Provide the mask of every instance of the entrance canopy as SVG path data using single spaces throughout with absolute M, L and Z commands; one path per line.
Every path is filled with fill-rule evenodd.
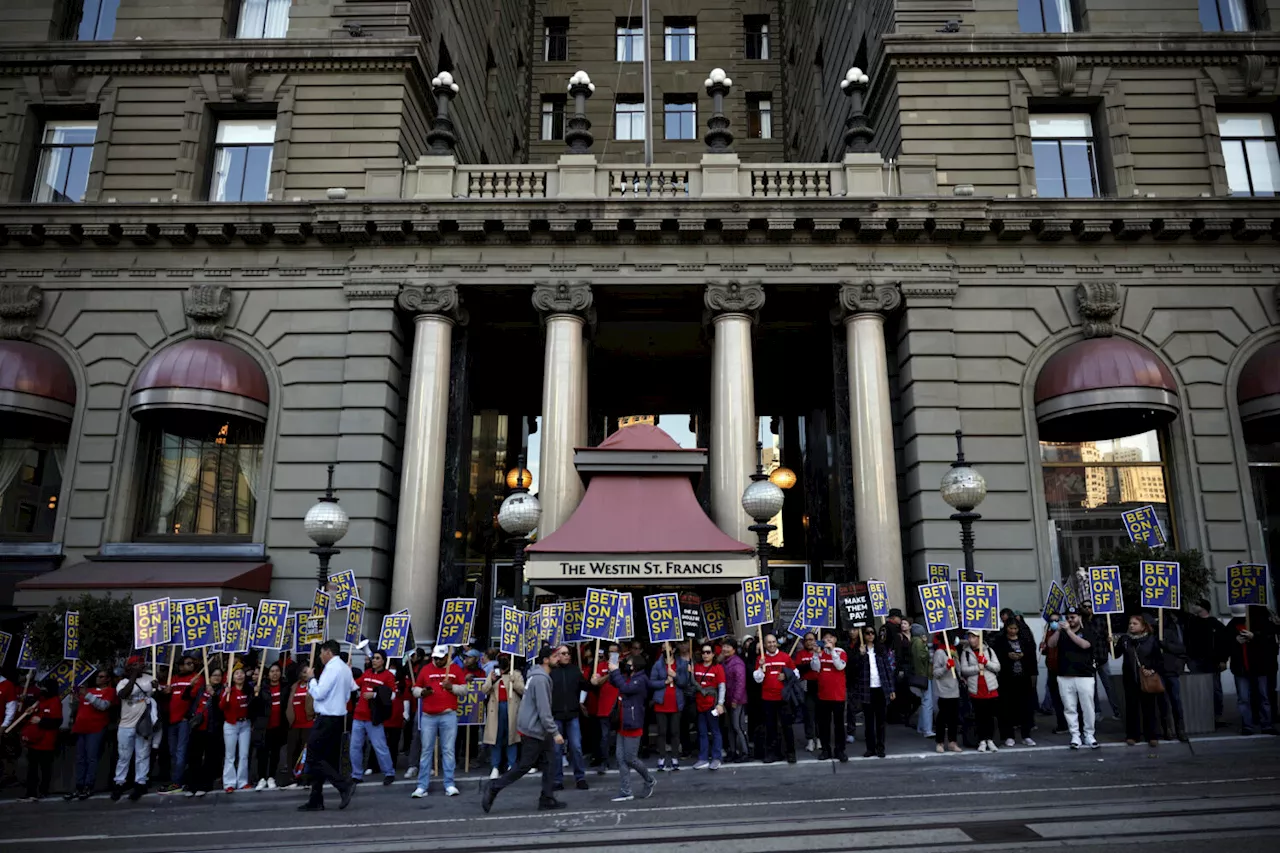
M 735 583 L 758 573 L 753 548 L 720 531 L 705 513 L 695 497 L 690 475 L 700 473 L 707 463 L 707 451 L 683 449 L 661 429 L 644 423 L 620 429 L 595 448 L 577 448 L 575 465 L 588 484 L 584 498 L 572 516 L 561 527 L 529 547 L 524 578 L 540 586 L 560 584 L 582 586 L 682 585 Z

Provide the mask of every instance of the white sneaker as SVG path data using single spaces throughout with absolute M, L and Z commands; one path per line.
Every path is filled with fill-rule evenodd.
M 1075 750 L 1080 749 L 1081 745 L 1080 741 L 1074 739 L 1070 741 L 1069 748 Z
M 279 786 L 274 777 L 267 779 L 267 790 L 277 790 Z
M 623 795 L 621 794 L 611 799 L 611 802 L 617 803 L 630 801 L 634 800 L 634 795 L 630 794 Z
M 980 742 L 977 748 L 977 752 L 987 752 L 988 748 L 987 746 L 988 742 L 984 740 Z
M 412 766 L 407 768 L 404 774 L 403 779 L 409 779 L 415 778 L 418 774 L 418 769 L 416 766 Z
M 263 791 L 267 789 L 267 779 L 260 779 L 253 790 L 258 791 Z
M 453 785 L 448 785 L 444 791 L 445 795 L 451 797 L 458 796 L 460 792 L 458 788 Z
M 295 782 L 285 786 L 283 786 L 282 790 L 294 790 L 300 788 L 299 784 Z
M 490 781 L 499 778 L 499 772 L 497 768 L 493 768 L 489 777 Z
M 364 776 L 368 776 L 374 773 L 374 769 L 373 768 L 369 768 L 364 771 Z
M 1025 746 L 1037 746 L 1036 742 L 1031 738 L 1027 737 L 1022 739 L 1022 744 Z
M 988 747 L 988 751 L 993 752 L 998 752 L 999 750 L 997 746 L 994 741 L 988 739 L 987 743 Z
M 1087 743 L 1087 746 L 1091 749 L 1100 749 L 1101 745 L 1095 740 L 1092 740 Z
M 1015 741 L 1011 738 L 1007 738 L 1004 743 L 1005 748 L 1011 748 L 1015 746 Z
M 419 787 L 412 792 L 411 797 L 415 799 L 424 798 L 428 796 L 428 792 L 425 788 Z
M 809 739 L 806 744 L 805 748 L 807 752 L 814 752 L 816 748 L 816 741 L 813 739 Z
M 698 770 L 706 769 L 710 766 L 708 761 L 700 761 L 694 764 L 693 769 Z

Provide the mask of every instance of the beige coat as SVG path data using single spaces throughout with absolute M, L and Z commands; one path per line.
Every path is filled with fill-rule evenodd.
M 498 729 L 498 716 L 500 703 L 498 698 L 497 679 L 492 676 L 480 683 L 480 691 L 487 699 L 482 743 L 488 745 L 496 745 Z M 508 730 L 507 744 L 519 743 L 520 739 L 517 729 L 517 719 L 525 684 L 523 676 L 518 672 L 513 671 L 504 676 L 508 682 L 508 700 L 507 704 Z M 495 668 L 494 675 L 498 674 Z

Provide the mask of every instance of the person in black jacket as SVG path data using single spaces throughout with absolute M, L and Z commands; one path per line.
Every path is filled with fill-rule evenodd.
M 551 661 L 552 667 L 550 672 L 552 701 L 552 714 L 564 738 L 564 744 L 556 744 L 553 755 L 555 782 L 553 790 L 563 790 L 564 765 L 563 756 L 567 750 L 576 785 L 581 790 L 590 789 L 585 777 L 586 766 L 582 748 L 582 736 L 579 716 L 581 692 L 588 688 L 581 669 L 574 660 L 568 644 L 561 644 L 556 649 Z
M 1128 633 L 1115 638 L 1116 642 L 1114 656 L 1123 658 L 1122 677 L 1125 700 L 1126 732 L 1126 744 L 1136 745 L 1139 740 L 1146 740 L 1151 747 L 1159 746 L 1156 736 L 1156 695 L 1142 690 L 1141 681 L 1144 672 L 1159 674 L 1164 668 L 1161 646 L 1153 631 L 1149 618 L 1143 614 L 1135 614 L 1129 618 Z
M 1190 673 L 1207 674 L 1213 676 L 1213 697 L 1215 721 L 1220 725 L 1224 712 L 1222 673 L 1226 668 L 1228 653 L 1226 628 L 1223 623 L 1212 614 L 1209 600 L 1201 599 L 1192 605 L 1190 614 L 1185 620 L 1184 639 Z
M 1020 729 L 1022 745 L 1036 746 L 1030 735 L 1033 722 L 1028 696 L 1035 694 L 1034 665 L 1036 650 L 1030 634 L 1023 635 L 1019 620 L 1011 616 L 1004 624 L 1004 631 L 993 636 L 989 642 L 990 647 L 1000 660 L 999 691 L 999 727 L 1006 747 L 1014 747 L 1016 735 Z
M 255 790 L 277 789 L 276 777 L 281 752 L 286 743 L 289 728 L 287 712 L 291 696 L 291 687 L 283 681 L 283 672 L 278 662 L 268 668 L 266 676 L 251 707 L 251 714 L 257 726 L 262 726 L 262 738 L 256 753 L 256 764 L 258 779 Z
M 885 728 L 888 705 L 895 699 L 893 675 L 888 664 L 888 652 L 885 644 L 878 641 L 875 630 L 868 627 L 863 629 L 863 643 L 857 655 L 852 657 L 848 665 L 855 670 L 855 688 L 851 696 L 863 707 L 866 750 L 863 757 L 885 757 Z M 900 633 L 895 626 L 891 633 Z
M 1164 638 L 1161 642 L 1164 667 L 1160 673 L 1165 687 L 1165 693 L 1157 695 L 1160 725 L 1163 739 L 1170 740 L 1175 734 L 1179 741 L 1187 742 L 1181 698 L 1181 675 L 1188 661 L 1184 639 L 1182 611 L 1170 610 L 1161 614 L 1164 621 Z M 1172 711 L 1173 728 L 1171 733 L 1169 716 Z
M 224 754 L 222 731 L 223 727 L 223 716 L 219 702 L 223 688 L 223 671 L 218 666 L 209 669 L 209 687 L 205 685 L 203 678 L 196 678 L 184 691 L 183 698 L 190 702 L 188 716 L 191 731 L 187 755 L 187 764 L 184 774 L 184 796 L 189 797 L 203 796 L 212 789 L 216 780 L 220 779 Z
M 1241 718 L 1241 734 L 1252 735 L 1255 720 L 1265 734 L 1276 734 L 1270 695 L 1277 673 L 1277 633 L 1273 618 L 1265 607 L 1255 607 L 1246 616 L 1245 606 L 1232 607 L 1233 617 L 1227 627 L 1228 634 L 1232 639 L 1229 645 L 1231 671 L 1235 679 L 1238 707 Z

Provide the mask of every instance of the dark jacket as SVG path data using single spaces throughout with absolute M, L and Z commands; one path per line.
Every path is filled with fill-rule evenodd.
M 1277 636 L 1275 628 L 1266 616 L 1252 618 L 1250 627 L 1254 638 L 1247 642 L 1239 642 L 1240 632 L 1245 629 L 1246 621 L 1242 616 L 1234 618 L 1227 624 L 1227 634 L 1229 638 L 1230 668 L 1233 675 L 1254 677 L 1263 676 L 1275 676 L 1277 672 Z
M 847 668 L 855 669 L 855 674 L 849 694 L 849 700 L 858 706 L 870 703 L 872 695 L 870 662 L 872 655 L 859 652 L 851 656 Z M 884 644 L 876 643 L 874 647 L 875 660 L 886 703 L 890 694 L 896 691 L 888 663 L 888 653 Z
M 654 663 L 648 674 L 648 686 L 652 692 L 652 701 L 655 707 L 662 704 L 665 700 L 667 669 L 665 656 L 659 656 L 658 660 Z M 688 661 L 677 656 L 674 660 L 676 671 L 674 683 L 678 711 L 683 711 L 687 689 L 692 685 L 689 669 Z
M 1162 643 L 1163 665 L 1162 674 L 1168 677 L 1179 677 L 1185 669 L 1188 661 L 1181 618 L 1171 611 L 1164 614 L 1164 639 Z
M 999 680 L 1018 678 L 1028 680 L 1035 678 L 1037 671 L 1035 664 L 1037 653 L 1036 646 L 1029 636 L 1022 634 L 1021 629 L 1015 646 L 1003 631 L 989 641 L 988 646 L 998 656 L 1001 666 Z M 1022 659 L 1015 661 L 1008 656 L 1014 651 L 1022 653 Z
M 1136 639 L 1127 633 L 1117 638 L 1114 656 L 1123 658 L 1122 674 L 1125 682 L 1132 685 L 1140 683 L 1139 667 L 1153 670 L 1162 674 L 1164 670 L 1163 655 L 1157 635 L 1153 632 Z
M 609 682 L 619 690 L 620 720 L 619 731 L 641 729 L 645 729 L 645 716 L 649 693 L 649 679 L 644 672 L 636 672 L 626 675 L 620 669 L 609 672 Z
M 1188 660 L 1194 671 L 1216 673 L 1221 663 L 1229 658 L 1230 650 L 1227 644 L 1229 638 L 1226 628 L 1220 620 L 1212 616 L 1205 617 L 1187 616 L 1185 622 L 1184 639 Z
M 555 719 L 561 721 L 572 719 L 578 715 L 580 708 L 580 691 L 586 687 L 580 668 L 575 664 L 551 668 L 551 688 L 552 714 Z

